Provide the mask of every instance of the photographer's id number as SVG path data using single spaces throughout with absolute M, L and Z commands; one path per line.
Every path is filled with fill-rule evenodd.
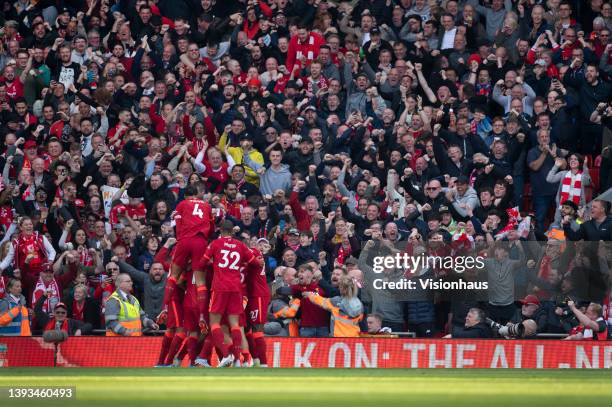
M 76 390 L 75 387 L 17 387 L 19 386 L 9 387 L 0 387 L 0 400 L 13 399 L 75 399 Z

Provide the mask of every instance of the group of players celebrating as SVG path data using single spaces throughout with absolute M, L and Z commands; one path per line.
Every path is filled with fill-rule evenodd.
M 220 236 L 209 242 L 215 233 L 215 217 L 209 204 L 202 200 L 202 192 L 193 184 L 185 189 L 185 199 L 177 205 L 173 218 L 176 228 L 176 243 L 173 248 L 170 275 L 167 280 L 164 297 L 164 309 L 158 317 L 158 323 L 165 323 L 167 328 L 163 340 L 157 366 L 178 366 L 187 353 L 193 366 L 211 367 L 212 355 L 216 350 L 218 367 L 249 367 L 256 365 L 267 368 L 266 347 L 263 335 L 263 330 L 271 294 L 267 285 L 263 257 L 257 248 L 251 247 L 234 237 L 234 225 L 230 220 L 223 220 L 218 227 Z

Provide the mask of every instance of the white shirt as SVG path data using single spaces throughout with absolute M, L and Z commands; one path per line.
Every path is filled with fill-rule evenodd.
M 442 39 L 441 50 L 454 48 L 454 40 L 456 33 L 457 29 L 456 27 L 449 31 L 445 31 L 445 32 Z

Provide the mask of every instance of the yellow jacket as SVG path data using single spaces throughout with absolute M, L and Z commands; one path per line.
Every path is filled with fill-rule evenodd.
M 244 165 L 246 171 L 245 180 L 259 187 L 259 176 L 255 170 L 244 163 L 244 150 L 240 147 L 228 147 L 227 151 L 234 163 Z M 248 153 L 249 159 L 260 165 L 264 165 L 264 159 L 262 154 L 257 150 L 253 148 Z M 218 148 L 224 151 L 227 143 L 228 137 L 227 133 L 224 132 L 220 138 Z

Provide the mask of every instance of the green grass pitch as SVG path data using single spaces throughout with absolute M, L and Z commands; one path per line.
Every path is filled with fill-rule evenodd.
M 605 405 L 612 399 L 612 371 L 592 370 L 477 370 L 323 369 L 92 369 L 74 368 L 42 369 L 13 368 L 0 370 L 0 386 L 76 386 L 76 401 L 25 400 L 9 400 L 3 392 L 0 406 L 87 406 L 145 407 L 220 406 L 314 406 L 318 407 L 361 406 L 484 406 L 528 406 L 547 407 Z

